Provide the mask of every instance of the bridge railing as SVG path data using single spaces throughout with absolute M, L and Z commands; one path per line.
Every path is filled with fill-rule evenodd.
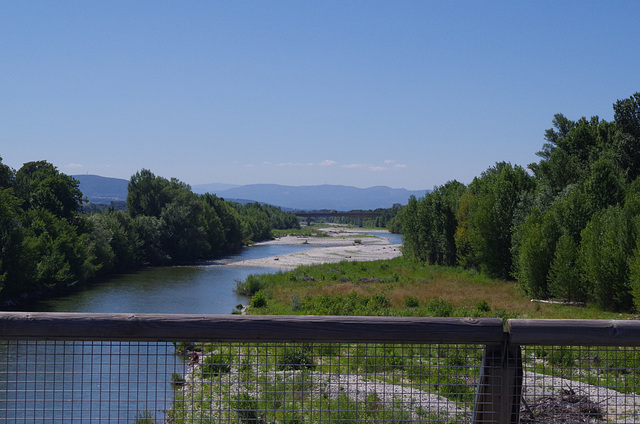
M 639 422 L 640 324 L 634 321 L 544 320 L 509 320 L 504 328 L 500 318 L 443 318 L 193 315 L 39 313 L 0 313 L 0 422 L 41 423 L 200 423 L 221 422 L 290 423 L 413 422 L 432 423 L 599 422 Z

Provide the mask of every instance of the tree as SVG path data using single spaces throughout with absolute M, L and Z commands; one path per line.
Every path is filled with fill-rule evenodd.
M 13 182 L 15 175 L 14 171 L 8 166 L 2 163 L 2 158 L 0 155 L 0 189 L 5 188 L 9 188 L 13 186 Z
M 515 258 L 515 270 L 514 274 L 527 293 L 534 297 L 545 297 L 549 294 L 548 285 L 548 278 L 556 243 L 560 233 L 554 214 L 550 212 L 541 214 L 535 209 L 527 219 L 520 230 L 519 244 L 515 250 L 518 254 Z
M 206 193 L 208 194 L 203 195 L 203 200 L 214 209 L 216 214 L 221 221 L 224 234 L 224 252 L 231 252 L 238 251 L 243 246 L 243 232 L 241 219 L 237 211 L 227 202 L 214 195 Z
M 570 301 L 583 301 L 587 299 L 587 294 L 585 288 L 581 283 L 580 272 L 579 266 L 577 262 L 578 254 L 578 247 L 572 236 L 565 233 L 560 236 L 556 245 L 554 257 L 550 267 L 549 276 L 549 292 L 553 297 Z
M 164 178 L 155 176 L 149 169 L 143 169 L 132 176 L 128 184 L 127 207 L 132 218 L 134 218 L 140 215 L 150 216 L 159 218 L 163 207 L 171 201 L 170 190 L 170 182 Z
M 632 303 L 629 263 L 633 250 L 636 246 L 636 230 L 634 221 L 628 212 L 623 207 L 616 205 L 596 213 L 583 231 L 578 260 L 583 271 L 583 280 L 591 290 L 592 296 L 600 308 L 610 310 L 630 310 Z
M 13 193 L 13 189 L 4 189 L 0 188 L 0 290 L 9 281 L 14 281 L 19 279 L 21 274 L 23 229 L 20 221 L 21 213 L 20 205 L 21 201 Z
M 615 136 L 615 156 L 617 161 L 625 175 L 627 181 L 634 181 L 640 174 L 640 93 L 636 92 L 630 98 L 619 100 L 613 105 L 614 113 L 614 119 L 617 129 Z
M 469 244 L 482 271 L 499 278 L 509 278 L 512 272 L 512 260 L 511 243 L 513 228 L 514 214 L 521 198 L 528 192 L 535 188 L 535 181 L 523 168 L 502 162 L 484 172 L 480 178 L 476 178 L 470 186 L 475 195 L 475 200 L 469 209 L 469 219 L 467 232 Z
M 50 212 L 56 216 L 70 221 L 74 220 L 80 209 L 82 202 L 82 194 L 79 188 L 79 182 L 68 175 L 60 173 L 55 166 L 45 161 L 26 162 L 15 175 L 15 188 L 17 196 L 24 200 L 23 206 L 27 209 L 42 208 Z

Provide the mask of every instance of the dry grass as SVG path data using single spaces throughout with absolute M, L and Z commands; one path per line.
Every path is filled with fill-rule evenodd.
M 391 301 L 391 307 L 399 311 L 406 308 L 406 299 L 412 297 L 418 299 L 421 307 L 436 299 L 444 300 L 457 308 L 465 308 L 474 309 L 481 302 L 486 302 L 492 311 L 503 310 L 510 316 L 524 318 L 578 318 L 601 319 L 634 319 L 633 315 L 606 312 L 590 307 L 577 307 L 534 303 L 521 289 L 517 282 L 511 281 L 495 280 L 458 269 L 412 265 L 401 259 L 389 261 L 379 261 L 370 263 L 352 264 L 334 264 L 329 267 L 321 265 L 304 268 L 303 272 L 293 271 L 298 275 L 316 275 L 315 279 L 280 282 L 271 286 L 270 297 L 277 303 L 285 307 L 291 304 L 294 298 L 314 297 L 322 295 L 335 296 L 345 296 L 355 291 L 361 297 L 383 292 Z M 329 278 L 340 270 L 339 278 Z M 389 281 L 390 275 L 398 276 L 395 281 Z

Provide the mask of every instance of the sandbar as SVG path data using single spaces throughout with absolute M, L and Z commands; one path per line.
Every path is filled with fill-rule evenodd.
M 309 237 L 287 236 L 268 241 L 257 243 L 257 245 L 266 244 L 286 244 L 291 245 L 302 244 L 316 247 L 297 253 L 257 259 L 253 259 L 229 263 L 230 266 L 245 266 L 268 267 L 286 270 L 291 270 L 303 265 L 310 265 L 326 263 L 335 263 L 343 261 L 371 261 L 396 258 L 401 255 L 401 244 L 391 244 L 385 235 L 390 233 L 385 230 L 360 230 L 351 228 L 334 227 L 322 230 L 326 233 L 326 237 Z

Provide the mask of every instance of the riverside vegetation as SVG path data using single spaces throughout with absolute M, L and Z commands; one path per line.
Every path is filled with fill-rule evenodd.
M 128 186 L 127 211 L 110 209 L 103 213 L 81 214 L 82 197 L 77 180 L 58 171 L 56 167 L 44 161 L 26 163 L 17 172 L 3 164 L 0 157 L 0 299 L 5 300 L 36 295 L 53 294 L 72 289 L 81 283 L 117 272 L 129 271 L 138 267 L 178 264 L 232 253 L 253 242 L 272 238 L 273 229 L 299 229 L 298 219 L 292 214 L 284 212 L 277 207 L 255 203 L 246 205 L 225 201 L 213 195 L 195 195 L 188 185 L 176 179 L 168 180 L 144 169 L 132 176 Z
M 403 258 L 365 263 L 348 262 L 299 268 L 291 272 L 251 276 L 237 286 L 238 292 L 253 296 L 248 313 L 416 316 L 482 316 L 546 318 L 630 318 L 640 304 L 640 93 L 614 103 L 615 122 L 605 122 L 596 117 L 572 121 L 559 114 L 553 120 L 554 128 L 547 131 L 539 163 L 529 165 L 532 175 L 521 167 L 502 162 L 477 177 L 469 186 L 453 181 L 436 188 L 422 199 L 412 199 L 388 225 L 404 235 Z M 377 387 L 375 382 L 406 385 L 419 378 L 433 379 L 430 390 L 456 404 L 472 398 L 473 386 L 459 377 L 477 378 L 479 350 L 460 356 L 460 348 L 391 346 L 378 346 L 371 349 L 386 349 L 382 355 L 362 348 L 357 355 L 349 353 L 350 346 L 250 345 L 231 347 L 202 346 L 216 364 L 224 364 L 224 368 L 204 368 L 191 374 L 191 384 L 208 386 L 196 404 L 185 390 L 176 395 L 176 419 L 188 422 L 198 414 L 218 418 L 235 418 L 243 422 L 314 422 L 329 418 L 348 421 L 379 422 L 388 412 L 375 389 L 359 394 L 328 390 L 333 377 L 343 375 L 360 376 L 375 368 L 394 372 L 371 378 L 365 387 Z M 639 357 L 635 349 L 563 348 L 526 350 L 529 377 L 541 372 L 623 392 L 639 394 L 640 371 L 636 366 Z M 469 415 L 463 407 L 440 410 L 415 409 L 409 404 L 391 420 L 450 422 Z M 589 306 L 579 307 L 529 302 L 531 297 L 587 301 Z M 586 419 L 606 419 L 605 412 L 597 401 Z M 570 368 L 596 360 L 599 365 L 586 370 Z M 445 377 L 438 372 L 445 364 L 456 370 Z M 252 357 L 268 358 L 265 364 L 250 363 Z M 323 399 L 332 401 L 336 407 L 323 409 Z
M 470 422 L 482 356 L 482 346 L 429 345 L 285 344 L 216 344 L 199 344 L 204 362 L 187 375 L 184 385 L 177 390 L 169 416 L 174 422 L 193 423 L 203 420 L 275 423 L 312 423 L 333 420 L 340 422 L 426 422 L 445 423 Z M 533 303 L 519 285 L 511 281 L 499 280 L 458 267 L 428 266 L 401 257 L 392 260 L 303 266 L 293 271 L 251 276 L 237 284 L 237 291 L 253 297 L 246 313 L 261 314 L 428 316 L 574 318 L 630 318 L 619 313 L 605 312 L 593 306 L 582 307 Z M 552 395 L 561 388 L 545 385 L 542 375 L 562 378 L 558 384 L 581 384 L 581 392 L 590 389 L 589 396 L 578 397 L 587 405 L 586 419 L 606 419 L 607 411 L 601 388 L 616 391 L 604 392 L 614 399 L 622 398 L 622 393 L 640 396 L 640 351 L 626 348 L 572 347 L 551 348 L 539 347 L 523 352 L 529 389 L 526 396 Z M 567 411 L 573 419 L 581 414 Z M 583 367 L 597 360 L 597 366 Z

